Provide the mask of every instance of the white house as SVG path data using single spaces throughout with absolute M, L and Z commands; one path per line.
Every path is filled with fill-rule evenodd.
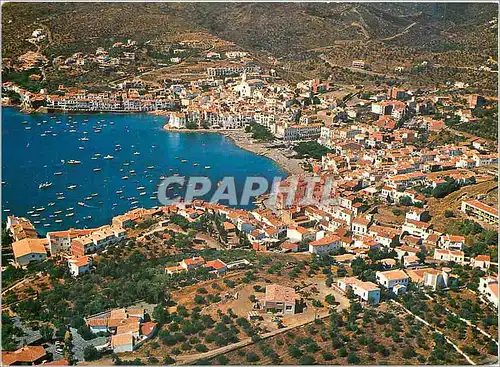
M 73 277 L 77 277 L 80 275 L 90 271 L 90 267 L 92 262 L 91 258 L 87 256 L 83 256 L 81 257 L 75 257 L 71 258 L 68 262 L 70 273 Z
M 498 300 L 498 278 L 490 276 L 486 277 L 480 278 L 480 281 L 478 291 L 490 302 L 498 308 L 499 303 Z
M 475 268 L 478 268 L 485 271 L 489 269 L 491 264 L 491 260 L 490 256 L 486 255 L 477 255 L 476 257 L 471 260 L 471 266 Z
M 454 250 L 439 249 L 435 249 L 434 254 L 434 259 L 436 260 L 448 262 L 455 262 L 459 264 L 463 264 L 464 262 L 464 254 L 462 251 Z
M 423 282 L 424 286 L 429 287 L 435 290 L 448 287 L 449 283 L 449 275 L 447 271 L 443 270 L 430 269 L 426 269 L 423 275 Z
M 47 256 L 47 252 L 45 247 L 48 243 L 47 239 L 26 238 L 12 243 L 12 247 L 16 263 L 21 266 L 25 266 L 33 262 L 37 262 L 45 260 Z
M 111 339 L 111 344 L 114 353 L 131 352 L 133 351 L 134 347 L 134 338 L 132 334 L 128 333 L 127 334 L 123 334 L 113 335 Z
M 412 235 L 423 238 L 424 240 L 430 233 L 430 229 L 431 225 L 428 223 L 414 220 L 410 219 L 406 219 L 406 222 L 403 224 L 402 229 L 402 233 L 406 232 Z
M 376 272 L 376 277 L 377 283 L 381 285 L 390 290 L 392 290 L 394 286 L 399 285 L 407 286 L 409 277 L 404 271 L 400 270 L 391 270 L 382 272 L 380 271 Z
M 348 277 L 341 279 L 337 280 L 337 285 L 341 290 L 345 292 L 350 289 L 361 299 L 370 303 L 371 304 L 378 304 L 380 301 L 380 288 L 375 284 L 371 282 L 364 282 L 354 277 Z
M 441 236 L 439 243 L 439 247 L 449 250 L 459 250 L 459 251 L 463 250 L 465 243 L 465 237 L 463 236 L 446 234 L 446 235 Z
M 179 112 L 174 112 L 169 115 L 169 127 L 179 129 L 186 128 L 187 119 L 185 113 Z
M 309 252 L 315 254 L 325 254 L 335 250 L 342 246 L 341 238 L 336 235 L 328 235 L 320 239 L 314 241 L 309 244 Z
M 368 233 L 368 229 L 370 225 L 370 221 L 365 218 L 361 217 L 358 217 L 353 219 L 352 224 L 352 232 L 357 235 L 364 235 Z

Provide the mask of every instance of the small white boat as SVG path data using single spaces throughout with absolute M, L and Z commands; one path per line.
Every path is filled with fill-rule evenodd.
M 143 191 L 138 194 L 141 196 L 143 196 L 147 194 L 145 193 L 147 192 Z
M 37 208 L 36 211 L 40 212 L 45 210 L 45 208 L 43 207 L 39 208 Z
M 76 188 L 78 186 L 76 185 L 70 185 L 66 188 L 69 190 L 72 190 Z
M 48 202 L 48 206 L 53 206 L 56 204 L 54 202 L 50 202 L 49 204 Z
M 45 227 L 50 227 L 51 225 L 52 224 L 46 223 L 42 225 Z
M 75 209 L 72 207 L 70 207 L 65 210 L 67 211 L 72 211 Z
M 67 162 L 67 163 L 71 165 L 74 165 L 79 164 L 82 162 L 78 160 L 74 160 L 72 159 Z
M 111 155 L 106 155 L 104 158 L 104 159 L 109 160 L 113 159 L 114 157 Z
M 137 151 L 132 154 L 136 155 L 140 155 L 140 152 Z
M 77 204 L 81 206 L 85 206 L 86 204 L 83 202 L 78 202 Z
M 83 219 L 89 220 L 93 218 L 91 216 L 87 216 Z
M 122 179 L 124 180 L 126 180 L 130 177 L 126 176 L 123 176 Z
M 93 170 L 94 172 L 98 172 L 102 170 L 101 168 L 94 168 Z
M 61 196 L 57 197 L 57 200 L 63 200 L 66 198 L 64 196 Z
M 92 193 L 91 196 L 94 197 L 98 196 L 98 193 Z
M 66 217 L 70 217 L 74 215 L 74 213 L 68 213 L 67 212 Z
M 124 192 L 122 190 L 118 190 L 117 189 L 116 194 L 121 194 Z
M 210 169 L 212 167 L 210 166 L 205 166 L 205 169 Z
M 137 190 L 143 190 L 146 188 L 143 186 L 139 186 L 141 187 L 137 187 Z
M 52 182 L 43 182 L 45 183 L 40 183 L 39 185 L 39 189 L 46 189 L 52 186 Z
M 62 219 L 57 219 L 56 218 L 55 223 L 62 223 Z
M 64 173 L 62 172 L 55 172 L 54 175 L 61 175 Z
M 24 128 L 27 130 L 31 130 L 31 128 L 32 127 L 28 126 Z
M 87 137 L 83 137 L 78 140 L 82 141 L 87 141 L 90 139 Z

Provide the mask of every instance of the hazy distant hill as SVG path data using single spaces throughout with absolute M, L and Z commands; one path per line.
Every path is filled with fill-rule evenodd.
M 279 56 L 328 45 L 337 40 L 376 40 L 391 37 L 413 23 L 418 22 L 406 36 L 399 37 L 393 43 L 414 46 L 430 45 L 456 34 L 458 44 L 464 42 L 467 47 L 492 47 L 490 40 L 482 38 L 476 40 L 460 39 L 468 32 L 490 20 L 497 12 L 496 4 L 476 4 L 382 3 L 318 4 L 298 3 L 280 4 L 258 3 L 218 3 L 124 4 L 103 3 L 99 4 L 79 3 L 35 3 L 31 4 L 10 3 L 3 5 L 3 56 L 17 55 L 28 49 L 30 45 L 23 40 L 28 37 L 37 21 L 47 25 L 52 31 L 55 44 L 80 44 L 83 48 L 88 40 L 130 37 L 145 39 L 184 31 L 205 30 L 249 49 L 271 51 Z
M 396 67 L 404 67 L 407 75 L 399 78 L 426 85 L 466 79 L 474 87 L 496 90 L 497 74 L 478 71 L 492 57 L 497 58 L 497 28 L 490 23 L 498 13 L 497 4 L 365 3 L 240 3 L 7 3 L 2 8 L 2 45 L 3 57 L 16 57 L 35 48 L 27 41 L 34 29 L 42 27 L 49 32 L 49 43 L 42 48 L 44 54 L 50 61 L 59 56 L 69 56 L 76 52 L 93 53 L 99 47 L 109 48 L 114 42 L 131 38 L 142 44 L 149 40 L 170 41 L 174 36 L 192 32 L 200 32 L 221 38 L 249 51 L 261 62 L 266 62 L 268 55 L 278 58 L 280 75 L 291 82 L 313 77 L 326 77 L 334 73 L 337 82 L 349 84 L 387 80 L 382 76 L 392 74 Z M 363 58 L 379 75 L 353 73 L 345 69 L 353 59 Z M 115 77 L 95 70 L 78 78 L 80 84 L 94 84 Z M 52 70 L 46 70 L 45 84 L 51 86 L 72 81 Z M 414 67 L 423 61 L 429 61 L 439 66 L 421 71 L 415 76 Z

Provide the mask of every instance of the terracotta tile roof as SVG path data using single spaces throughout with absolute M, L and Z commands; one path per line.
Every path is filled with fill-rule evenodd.
M 298 298 L 298 297 L 294 289 L 290 287 L 287 287 L 276 284 L 266 286 L 265 299 L 266 301 L 277 302 L 283 302 L 294 303 Z
M 406 279 L 408 278 L 407 274 L 404 271 L 400 270 L 391 270 L 383 272 L 378 272 L 379 274 L 384 276 L 385 278 L 389 280 Z
M 69 366 L 70 364 L 68 360 L 64 359 L 60 359 L 60 360 L 48 362 L 43 365 L 45 366 L 49 365 L 54 366 Z
M 190 265 L 200 265 L 204 263 L 206 261 L 200 256 L 197 257 L 189 258 L 183 260 L 184 263 L 189 266 Z
M 90 326 L 108 326 L 108 319 L 106 318 L 100 318 L 96 319 L 91 319 L 87 321 L 87 325 Z
M 19 241 L 12 243 L 13 253 L 14 251 L 14 257 L 17 258 L 30 254 L 46 254 L 45 245 L 48 245 L 48 239 L 42 239 L 26 238 Z
M 497 217 L 498 219 L 498 209 L 494 207 L 492 207 L 483 203 L 478 200 L 469 200 L 464 202 L 474 207 L 490 214 Z
M 204 266 L 204 267 L 211 268 L 218 270 L 224 269 L 228 266 L 225 263 L 218 259 L 215 260 L 207 261 Z
M 147 336 L 151 334 L 153 332 L 157 325 L 157 323 L 153 322 L 146 322 L 141 325 L 140 331 L 141 335 L 145 335 Z
M 133 345 L 133 335 L 131 334 L 120 334 L 118 335 L 113 335 L 111 339 L 111 343 L 112 347 L 127 345 Z
M 321 239 L 313 241 L 309 244 L 312 246 L 324 246 L 328 245 L 332 243 L 341 241 L 341 239 L 339 236 L 335 235 L 327 235 Z
M 475 261 L 487 261 L 487 262 L 491 261 L 491 260 L 490 256 L 486 255 L 479 255 L 475 257 Z
M 2 352 L 2 362 L 4 365 L 8 365 L 28 363 L 32 363 L 45 356 L 47 351 L 41 346 L 25 346 L 13 352 Z
M 139 318 L 135 317 L 131 317 L 127 318 L 122 318 L 118 319 L 110 318 L 108 321 L 108 327 L 112 328 L 117 327 L 123 326 L 129 324 L 134 324 L 139 322 Z
M 125 323 L 122 325 L 117 326 L 117 334 L 134 333 L 139 332 L 140 328 L 140 323 L 138 319 L 135 319 L 135 320 Z

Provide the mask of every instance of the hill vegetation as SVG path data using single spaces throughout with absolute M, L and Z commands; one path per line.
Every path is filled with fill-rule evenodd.
M 153 40 L 168 40 L 191 32 L 203 32 L 231 42 L 251 52 L 259 61 L 268 62 L 267 55 L 278 59 L 285 77 L 295 80 L 331 73 L 333 68 L 318 57 L 324 53 L 332 63 L 345 67 L 355 58 L 364 58 L 381 72 L 392 72 L 395 66 L 403 66 L 409 70 L 417 63 L 425 59 L 449 67 L 476 67 L 497 53 L 496 26 L 489 23 L 497 10 L 495 4 L 370 3 L 346 3 L 340 4 L 312 3 L 269 4 L 261 3 L 101 3 L 7 3 L 3 8 L 2 26 L 3 30 L 2 49 L 4 57 L 14 58 L 34 48 L 27 40 L 35 28 L 43 27 L 50 32 L 50 43 L 42 52 L 52 60 L 56 56 L 68 56 L 76 52 L 94 52 L 97 47 L 106 47 L 115 42 L 130 38 L 141 44 Z M 457 71 L 461 76 L 472 70 L 456 70 L 452 73 L 431 69 L 416 79 L 427 81 L 453 77 Z M 496 75 L 482 72 L 475 76 L 479 85 L 496 85 Z M 345 80 L 345 70 L 337 76 Z M 365 74 L 362 78 L 374 79 L 371 75 Z

